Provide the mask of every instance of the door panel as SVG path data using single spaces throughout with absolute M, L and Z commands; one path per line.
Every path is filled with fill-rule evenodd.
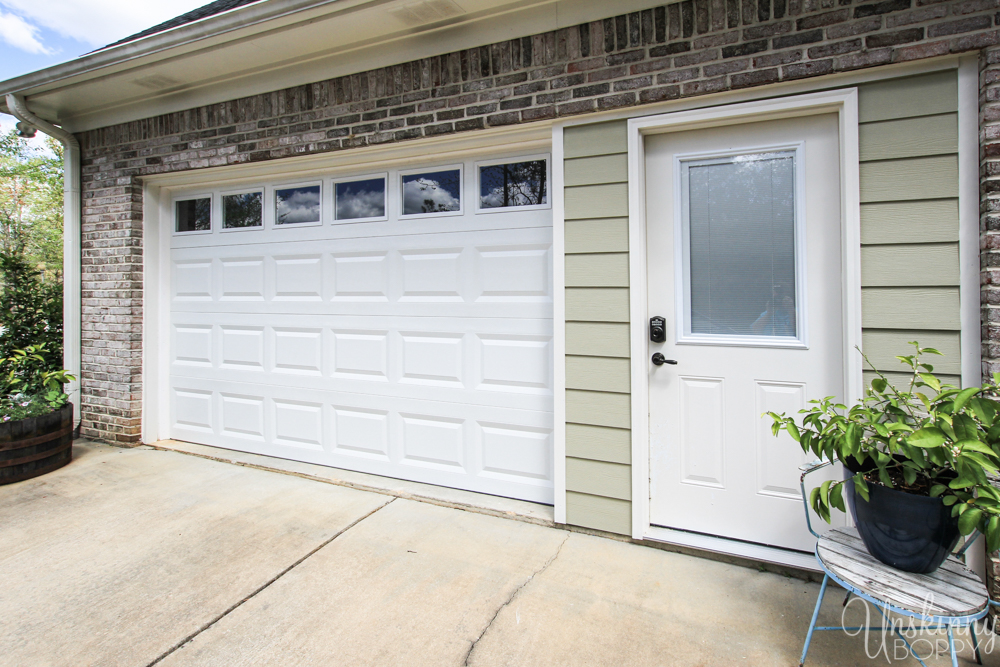
M 844 395 L 838 121 L 836 115 L 822 115 L 649 136 L 646 140 L 648 315 L 666 317 L 666 342 L 648 344 L 648 357 L 658 351 L 678 365 L 648 365 L 650 406 L 650 518 L 653 525 L 793 549 L 812 550 L 812 539 L 806 531 L 798 483 L 799 466 L 811 459 L 785 434 L 773 438 L 765 411 L 796 413 L 811 398 Z

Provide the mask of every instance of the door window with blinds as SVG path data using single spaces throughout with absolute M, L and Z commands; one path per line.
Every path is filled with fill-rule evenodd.
M 797 347 L 806 346 L 802 237 L 798 205 L 800 198 L 800 147 L 794 146 L 723 155 L 691 157 L 678 156 L 680 243 L 682 279 L 676 282 L 683 292 L 677 302 L 682 311 L 678 315 L 678 343 Z

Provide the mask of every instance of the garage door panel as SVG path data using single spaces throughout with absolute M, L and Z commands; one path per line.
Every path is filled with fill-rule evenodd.
M 399 237 L 393 249 L 371 248 L 371 239 L 354 239 L 339 245 L 336 252 L 315 253 L 316 243 L 293 242 L 225 247 L 193 247 L 173 251 L 173 308 L 223 312 L 244 311 L 254 303 L 269 304 L 259 307 L 265 310 L 291 302 L 297 305 L 285 309 L 292 313 L 302 304 L 325 302 L 354 304 L 387 303 L 429 303 L 462 304 L 503 302 L 552 304 L 550 229 L 524 229 L 492 234 L 494 243 L 479 243 L 474 247 L 462 246 L 476 236 L 467 233 Z M 452 311 L 438 309 L 445 316 Z
M 248 323 L 259 321 L 256 316 L 241 314 L 174 314 L 176 332 L 197 332 L 201 350 L 212 349 L 211 335 L 222 340 L 220 355 L 204 360 L 193 346 L 173 345 L 172 375 L 196 380 L 216 377 L 218 368 L 226 369 L 226 377 L 237 382 L 342 390 L 376 395 L 422 397 L 433 387 L 438 399 L 525 409 L 552 409 L 552 337 L 550 320 L 522 320 L 467 319 L 448 321 L 453 330 L 444 332 L 437 318 L 390 318 L 368 317 L 338 318 L 338 327 L 321 326 L 330 319 L 325 316 L 291 316 L 280 319 L 282 326 L 255 326 Z
M 433 402 L 457 402 L 471 406 L 496 407 L 507 409 L 548 411 L 552 409 L 553 400 L 551 395 L 526 394 L 513 391 L 492 391 L 484 389 L 472 389 L 460 386 L 450 386 L 444 382 L 403 382 L 395 383 L 337 378 L 338 382 L 331 382 L 321 377 L 271 374 L 266 377 L 267 385 L 280 389 L 304 388 L 313 391 L 329 390 L 373 397 L 380 397 L 384 400 L 395 399 L 421 399 L 433 394 Z M 173 380 L 192 386 L 197 386 L 218 376 L 212 369 L 186 368 L 173 373 Z M 245 394 L 254 391 L 264 378 L 264 374 L 251 371 L 226 373 L 226 378 L 236 386 L 244 387 L 239 391 Z
M 390 258 L 388 250 L 375 252 L 333 253 L 331 255 L 333 285 L 330 300 L 338 300 L 372 302 L 387 302 L 389 298 L 390 271 Z
M 173 378 L 171 414 L 174 437 L 240 450 L 464 489 L 521 497 L 541 502 L 552 502 L 552 414 L 545 411 L 521 410 L 401 397 L 393 399 L 394 409 L 387 409 L 384 397 L 336 391 L 321 391 L 300 387 L 279 387 L 202 379 Z
M 218 270 L 221 275 L 221 290 L 219 294 L 219 301 L 265 301 L 265 277 L 264 268 L 266 259 L 262 256 L 241 256 L 218 260 Z
M 218 303 L 175 302 L 172 309 L 174 313 L 224 313 L 256 315 L 324 315 L 330 317 L 378 315 L 386 317 L 469 318 L 488 318 L 504 320 L 514 318 L 544 319 L 551 318 L 552 306 L 550 302 L 533 302 L 526 299 L 519 302 L 508 300 L 498 303 L 491 303 L 486 299 L 473 303 L 462 302 L 420 301 L 385 303 L 370 303 L 335 301 L 309 303 L 301 301 L 296 303 L 271 301 L 259 304 L 246 302 L 223 309 L 219 308 Z
M 186 196 L 211 197 L 214 207 L 209 232 L 171 234 L 169 256 L 169 408 L 168 436 L 205 444 L 411 480 L 549 503 L 553 501 L 553 262 L 551 209 L 492 209 L 479 213 L 476 159 L 464 162 L 463 211 L 441 215 L 401 216 L 399 171 L 388 170 L 386 222 L 333 221 L 331 178 L 321 179 L 324 196 L 319 223 L 274 225 L 276 182 L 263 184 L 264 214 L 260 228 L 219 230 L 223 187 L 203 188 Z M 185 199 L 185 193 L 171 193 L 171 201 Z
M 475 298 L 479 302 L 528 301 L 551 302 L 552 290 L 551 244 L 527 244 L 516 246 L 481 246 L 476 248 L 476 257 L 475 268 L 478 287 Z

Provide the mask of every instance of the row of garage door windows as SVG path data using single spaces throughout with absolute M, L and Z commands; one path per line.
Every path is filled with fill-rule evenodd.
M 540 155 L 513 161 L 476 162 L 477 189 L 475 199 L 477 212 L 529 207 L 548 207 L 548 160 Z M 435 215 L 459 215 L 463 213 L 463 164 L 432 169 L 398 171 L 399 197 L 399 216 L 404 217 Z M 389 179 L 387 172 L 333 181 L 333 222 L 359 222 L 382 221 L 387 219 Z M 322 181 L 277 187 L 273 189 L 274 222 L 275 226 L 322 224 Z M 222 229 L 250 229 L 263 227 L 265 190 L 256 189 L 221 194 Z M 212 229 L 212 195 L 175 199 L 175 233 L 209 233 Z

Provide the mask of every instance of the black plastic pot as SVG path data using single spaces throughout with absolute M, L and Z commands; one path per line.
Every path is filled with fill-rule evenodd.
M 951 508 L 945 506 L 940 498 L 916 495 L 874 483 L 868 483 L 869 499 L 867 502 L 855 492 L 853 481 L 846 485 L 846 498 L 860 536 L 871 555 L 882 562 L 903 571 L 926 574 L 935 571 L 953 550 L 960 537 L 956 517 L 952 517 Z M 853 471 L 845 470 L 845 478 L 853 477 Z

